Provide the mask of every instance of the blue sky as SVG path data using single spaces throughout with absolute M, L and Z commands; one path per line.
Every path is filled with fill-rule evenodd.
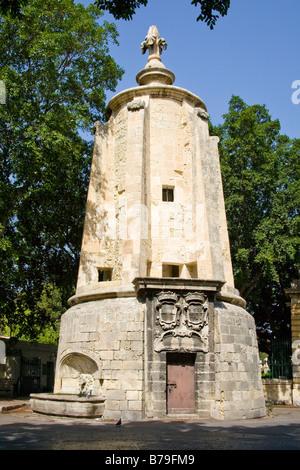
M 210 30 L 206 23 L 195 21 L 201 9 L 192 5 L 190 0 L 148 0 L 148 6 L 139 8 L 132 21 L 116 20 L 109 14 L 104 15 L 105 19 L 116 23 L 119 34 L 119 46 L 111 47 L 111 54 L 117 63 L 125 69 L 125 73 L 115 92 L 137 86 L 135 76 L 145 66 L 148 54 L 142 55 L 140 45 L 147 33 L 150 25 L 157 25 L 161 37 L 165 38 L 168 44 L 167 50 L 163 51 L 162 58 L 164 65 L 174 73 L 176 78 L 174 85 L 185 88 L 199 96 L 206 103 L 213 125 L 223 122 L 222 115 L 228 111 L 228 104 L 232 95 L 238 95 L 248 104 L 265 104 L 273 119 L 279 119 L 281 126 L 281 133 L 293 138 L 300 138 L 300 104 L 293 104 L 292 95 L 295 91 L 292 87 L 292 83 L 300 78 L 300 0 L 231 0 L 231 5 L 227 16 L 219 18 L 214 29 Z M 86 5 L 92 2 L 85 0 L 80 2 Z M 108 100 L 116 93 L 109 93 Z

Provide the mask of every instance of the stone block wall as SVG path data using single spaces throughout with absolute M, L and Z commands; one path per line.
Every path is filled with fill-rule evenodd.
M 287 297 L 290 298 L 291 318 L 292 359 L 292 371 L 293 377 L 292 392 L 292 396 L 293 404 L 298 405 L 300 402 L 300 279 L 297 279 L 292 282 L 291 288 L 285 290 Z M 299 273 L 300 275 L 300 268 Z
M 214 327 L 214 311 L 213 304 L 214 294 L 208 291 L 202 296 L 197 290 L 196 285 L 191 282 L 189 286 L 182 280 L 164 279 L 164 291 L 147 289 L 144 294 L 146 299 L 145 334 L 145 416 L 149 418 L 163 418 L 168 414 L 167 406 L 167 374 L 168 354 L 178 353 L 185 353 L 192 354 L 195 359 L 194 369 L 195 395 L 195 414 L 201 418 L 207 418 L 211 416 L 214 400 L 214 388 L 215 378 L 213 345 L 214 341 L 213 335 Z M 199 324 L 199 330 L 188 326 L 188 316 L 186 312 L 188 295 L 192 296 L 194 302 L 198 302 Z M 168 303 L 174 301 L 174 322 L 167 322 L 171 319 L 160 312 L 160 304 L 164 295 Z M 202 306 L 207 310 L 207 320 L 203 320 L 204 311 L 201 310 Z M 151 281 L 147 284 L 150 288 Z
M 269 402 L 273 404 L 286 405 L 293 405 L 293 395 L 292 393 L 293 381 L 288 379 L 263 379 L 262 381 L 266 402 Z
M 60 361 L 57 365 L 55 393 L 78 393 L 79 378 L 80 374 L 92 376 L 91 387 L 93 394 L 103 395 L 105 399 L 105 411 L 104 416 L 113 419 L 121 418 L 128 419 L 141 419 L 143 414 L 143 372 L 144 316 L 143 305 L 138 304 L 135 297 L 96 300 L 80 304 L 69 309 L 62 317 L 59 350 Z M 89 369 L 83 363 L 83 357 L 89 357 L 97 366 Z M 76 364 L 72 359 L 76 354 L 77 358 Z
M 115 419 L 126 419 L 163 418 L 168 414 L 167 381 L 168 354 L 182 353 L 194 356 L 195 413 L 199 418 L 234 419 L 254 418 L 265 415 L 265 403 L 261 380 L 254 320 L 243 308 L 221 301 L 216 302 L 207 285 L 205 295 L 196 290 L 195 281 L 188 286 L 170 279 L 163 290 L 146 291 L 135 297 L 125 297 L 105 298 L 83 303 L 72 307 L 62 317 L 55 392 L 78 394 L 80 381 L 92 390 L 93 395 L 103 396 L 105 400 L 104 418 Z M 188 301 L 194 301 L 194 309 L 189 312 Z M 167 304 L 161 309 L 164 300 Z
M 252 316 L 241 307 L 223 302 L 216 302 L 215 315 L 215 408 L 212 416 L 221 419 L 240 419 L 265 416 L 265 403 L 260 373 L 258 347 L 254 320 Z

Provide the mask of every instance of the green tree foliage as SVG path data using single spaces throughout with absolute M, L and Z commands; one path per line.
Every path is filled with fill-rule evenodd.
M 222 17 L 227 15 L 228 11 L 230 7 L 230 0 L 194 0 L 190 3 L 196 6 L 200 6 L 201 10 L 201 14 L 197 17 L 197 21 L 203 21 L 212 29 L 213 29 L 219 16 L 219 15 L 215 13 L 219 13 Z
M 11 15 L 15 17 L 21 15 L 22 8 L 28 3 L 28 0 L 0 0 L 0 13 L 4 15 L 10 14 Z
M 103 11 L 107 11 L 113 15 L 115 19 L 120 19 L 131 20 L 137 8 L 141 6 L 145 6 L 148 4 L 148 0 L 121 0 L 123 1 L 117 0 L 95 0 L 95 4 L 99 9 Z
M 92 152 L 91 144 L 79 135 L 79 130 L 91 133 L 95 121 L 103 118 L 105 106 L 105 90 L 114 90 L 123 73 L 109 54 L 109 44 L 117 42 L 117 31 L 113 24 L 105 22 L 100 27 L 97 21 L 102 14 L 93 4 L 86 8 L 69 0 L 33 0 L 23 9 L 20 18 L 9 14 L 0 19 L 0 78 L 6 85 L 6 104 L 0 104 L 0 149 L 1 163 L 0 186 L 0 261 L 1 265 L 0 288 L 0 321 L 9 327 L 18 324 L 19 334 L 35 336 L 39 334 L 43 325 L 52 324 L 44 308 L 40 308 L 46 294 L 50 303 L 57 294 L 58 287 L 64 306 L 67 299 L 73 292 L 77 274 L 90 161 Z
M 102 11 L 107 11 L 113 15 L 117 19 L 131 20 L 137 9 L 141 6 L 147 6 L 149 0 L 95 0 L 95 5 Z M 226 16 L 230 6 L 230 0 L 190 0 L 191 4 L 201 8 L 200 14 L 197 18 L 197 21 L 205 21 L 210 28 L 213 29 L 219 16 L 218 13 L 222 16 Z M 20 16 L 22 13 L 22 7 L 28 4 L 29 0 L 0 0 L 0 14 L 6 14 L 8 13 L 15 16 Z
M 107 11 L 113 15 L 117 19 L 131 20 L 137 9 L 141 6 L 147 6 L 149 0 L 96 0 L 95 5 L 101 10 Z M 191 0 L 191 5 L 200 6 L 201 10 L 200 14 L 197 18 L 197 21 L 205 21 L 210 28 L 213 29 L 219 16 L 218 13 L 222 16 L 226 15 L 230 6 L 230 0 Z
M 14 311 L 12 316 L 8 317 L 3 317 L 1 327 L 2 334 L 17 337 L 23 340 L 34 340 L 45 343 L 57 344 L 59 336 L 60 317 L 65 312 L 65 305 L 63 304 L 61 290 L 54 284 L 50 282 L 44 284 L 39 298 L 34 305 L 29 308 L 26 293 L 19 292 L 14 303 Z
M 249 106 L 239 97 L 233 96 L 229 104 L 229 111 L 224 117 L 224 124 L 211 130 L 220 137 L 220 155 L 227 217 L 236 287 L 247 301 L 249 311 L 254 314 L 261 338 L 269 328 L 273 335 L 286 335 L 290 324 L 290 311 L 286 304 L 284 289 L 289 287 L 293 278 L 297 277 L 297 266 L 299 262 L 299 248 L 300 166 L 300 139 L 292 139 L 280 134 L 280 124 L 278 120 L 272 120 L 265 106 Z

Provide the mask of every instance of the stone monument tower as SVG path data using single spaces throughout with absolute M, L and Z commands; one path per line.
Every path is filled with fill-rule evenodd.
M 62 316 L 55 386 L 55 393 L 78 393 L 81 386 L 105 398 L 104 417 L 130 419 L 161 418 L 167 415 L 184 415 L 225 419 L 262 417 L 265 411 L 254 320 L 244 308 L 245 302 L 234 287 L 218 150 L 218 138 L 209 136 L 207 107 L 198 96 L 173 84 L 176 76 L 162 64 L 161 55 L 167 44 L 159 34 L 156 26 L 151 26 L 142 45 L 142 53 L 149 52 L 148 63 L 137 75 L 137 85 L 118 94 L 108 103 L 106 124 L 95 122 L 95 140 L 76 294 L 69 301 L 71 308 Z

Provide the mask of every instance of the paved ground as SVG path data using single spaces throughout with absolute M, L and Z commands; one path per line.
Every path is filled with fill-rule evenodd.
M 137 455 L 136 451 L 146 450 L 152 452 L 169 451 L 172 455 L 182 451 L 192 454 L 199 450 L 300 450 L 300 407 L 288 408 L 274 408 L 271 415 L 260 419 L 237 421 L 199 420 L 164 420 L 126 421 L 122 423 L 121 427 L 116 427 L 115 422 L 110 422 L 97 419 L 80 419 L 48 416 L 35 413 L 27 406 L 14 408 L 15 406 L 28 405 L 25 401 L 15 401 L 8 404 L 0 400 L 0 450 L 106 450 L 105 457 L 110 457 L 118 451 L 128 451 L 125 455 Z

